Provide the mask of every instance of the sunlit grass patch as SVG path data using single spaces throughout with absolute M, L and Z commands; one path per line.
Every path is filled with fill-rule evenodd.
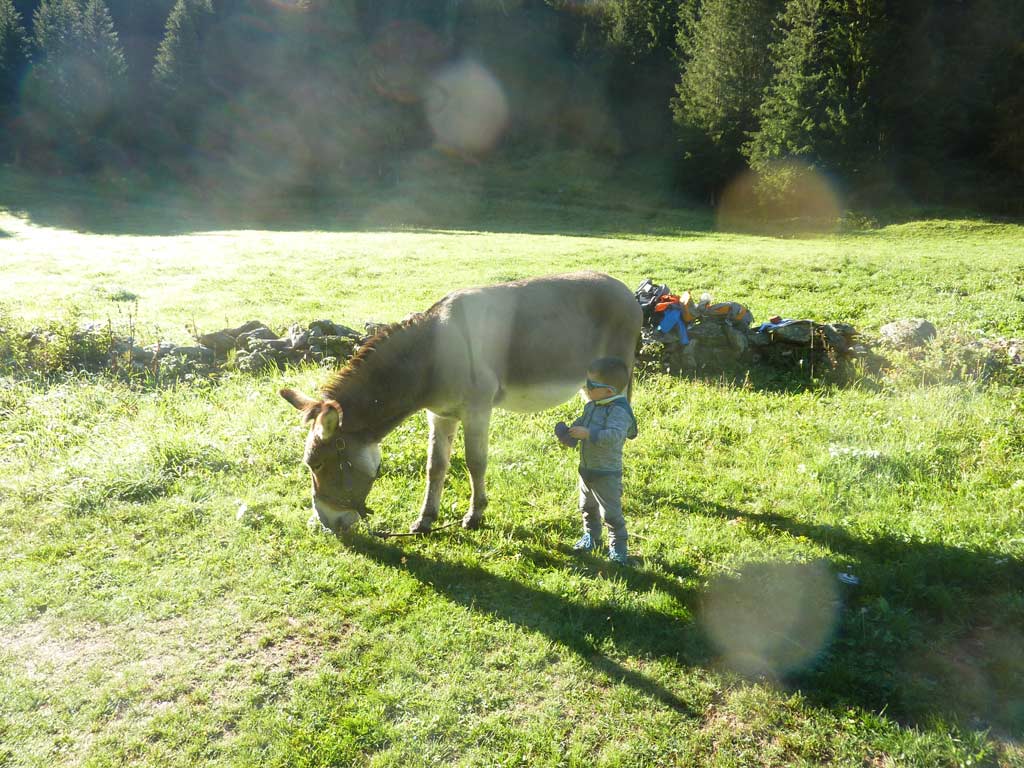
M 472 533 L 455 526 L 428 537 L 380 539 L 373 532 L 405 532 L 422 499 L 427 425 L 419 413 L 383 440 L 383 474 L 368 500 L 376 515 L 341 539 L 309 531 L 309 476 L 300 461 L 305 430 L 276 390 L 285 385 L 313 392 L 326 375 L 316 367 L 223 376 L 216 383 L 142 382 L 105 375 L 36 376 L 7 371 L 0 383 L 0 764 L 29 765 L 787 765 L 1011 766 L 1020 763 L 1024 678 L 1017 650 L 1024 635 L 1024 480 L 1020 390 L 1007 380 L 915 375 L 940 370 L 925 358 L 843 389 L 789 379 L 770 386 L 644 376 L 633 395 L 642 434 L 626 448 L 626 503 L 633 567 L 570 550 L 580 530 L 574 485 L 575 455 L 558 447 L 551 426 L 578 413 L 578 401 L 534 415 L 494 413 L 486 526 Z M 425 232 L 241 232 L 161 238 L 121 237 L 7 227 L 27 255 L 0 290 L 19 294 L 9 313 L 20 323 L 47 316 L 58 292 L 103 315 L 115 289 L 137 294 L 145 332 L 160 337 L 256 318 L 278 324 L 324 317 L 343 322 L 397 319 L 454 287 L 543 272 L 596 266 L 632 282 L 651 274 L 679 288 L 708 287 L 722 298 L 749 299 L 756 313 L 814 314 L 875 328 L 896 315 L 926 314 L 994 333 L 1024 334 L 1024 321 L 1012 299 L 1020 228 L 955 222 L 786 241 L 706 232 L 698 238 L 517 234 L 490 229 Z M 459 435 L 440 523 L 460 520 L 471 494 Z M 720 586 L 750 608 L 718 638 L 707 627 Z M 58 288 L 27 277 L 64 270 L 69 281 Z M 735 659 L 756 652 L 771 663 L 752 670 Z M 798 608 L 828 623 L 805 633 Z

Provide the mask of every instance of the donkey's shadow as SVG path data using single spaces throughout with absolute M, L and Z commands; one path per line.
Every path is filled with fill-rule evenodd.
M 625 653 L 673 658 L 688 666 L 705 663 L 709 655 L 702 634 L 685 608 L 676 617 L 654 610 L 639 609 L 611 603 L 584 605 L 564 597 L 491 572 L 486 569 L 432 558 L 410 548 L 393 545 L 372 537 L 358 535 L 347 541 L 351 549 L 382 565 L 403 570 L 447 599 L 473 610 L 542 634 L 585 660 L 610 681 L 621 682 L 682 714 L 693 717 L 698 714 L 686 701 L 660 683 L 613 660 L 599 650 L 606 640 L 612 640 L 616 648 Z M 631 590 L 649 590 L 667 580 L 635 570 L 584 563 L 583 567 L 595 573 L 603 567 L 614 568 Z M 693 596 L 676 585 L 671 587 L 677 600 L 691 601 Z M 535 560 L 547 557 L 541 550 L 532 550 L 526 554 Z

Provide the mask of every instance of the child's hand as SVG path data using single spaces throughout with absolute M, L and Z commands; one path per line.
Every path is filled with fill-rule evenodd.
M 588 440 L 590 436 L 590 433 L 588 428 L 580 426 L 574 426 L 570 428 L 568 433 L 570 437 L 582 440 Z
M 560 421 L 555 425 L 554 432 L 560 443 L 564 446 L 570 448 L 575 448 L 578 442 L 578 441 L 569 436 L 569 428 L 564 422 Z

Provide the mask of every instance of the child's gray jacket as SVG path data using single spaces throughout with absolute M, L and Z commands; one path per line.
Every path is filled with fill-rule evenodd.
M 585 480 L 588 475 L 622 475 L 622 451 L 625 440 L 635 438 L 638 433 L 635 417 L 627 399 L 620 397 L 601 404 L 592 400 L 585 405 L 582 415 L 570 426 L 584 426 L 591 432 L 589 439 L 580 441 L 580 474 Z

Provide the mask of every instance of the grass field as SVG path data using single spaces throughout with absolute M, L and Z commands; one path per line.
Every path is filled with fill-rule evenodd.
M 363 529 L 339 539 L 307 530 L 308 475 L 300 463 L 303 434 L 279 386 L 313 390 L 326 374 L 313 368 L 158 388 L 81 375 L 49 380 L 8 373 L 0 387 L 0 766 L 428 766 L 1020 766 L 1024 764 L 1024 402 L 1021 389 L 994 382 L 938 381 L 899 366 L 871 386 L 759 388 L 652 376 L 640 382 L 634 399 L 642 436 L 627 447 L 626 496 L 634 566 L 625 568 L 570 552 L 579 527 L 573 491 L 574 456 L 555 447 L 550 425 L 575 413 L 577 402 L 532 417 L 498 412 L 492 424 L 489 511 L 483 530 L 383 541 Z M 633 286 L 645 277 L 747 303 L 759 320 L 773 314 L 850 322 L 868 332 L 897 317 L 925 316 L 945 331 L 1024 337 L 1024 227 L 978 220 L 928 220 L 839 235 L 775 238 L 716 232 L 706 215 L 662 209 L 506 204 L 477 209 L 475 221 L 429 230 L 323 215 L 307 227 L 208 228 L 208 222 L 144 207 L 118 207 L 67 196 L 33 198 L 0 217 L 0 304 L 25 327 L 58 316 L 134 322 L 144 340 L 186 340 L 188 326 L 206 331 L 256 318 L 275 326 L 325 317 L 352 325 L 397 319 L 460 286 L 579 268 L 601 268 Z M 416 514 L 424 478 L 426 421 L 420 413 L 384 440 L 384 474 L 370 496 L 373 529 L 404 530 Z M 442 508 L 455 520 L 468 503 L 468 480 L 458 445 Z M 838 573 L 855 573 L 859 586 L 842 585 Z

